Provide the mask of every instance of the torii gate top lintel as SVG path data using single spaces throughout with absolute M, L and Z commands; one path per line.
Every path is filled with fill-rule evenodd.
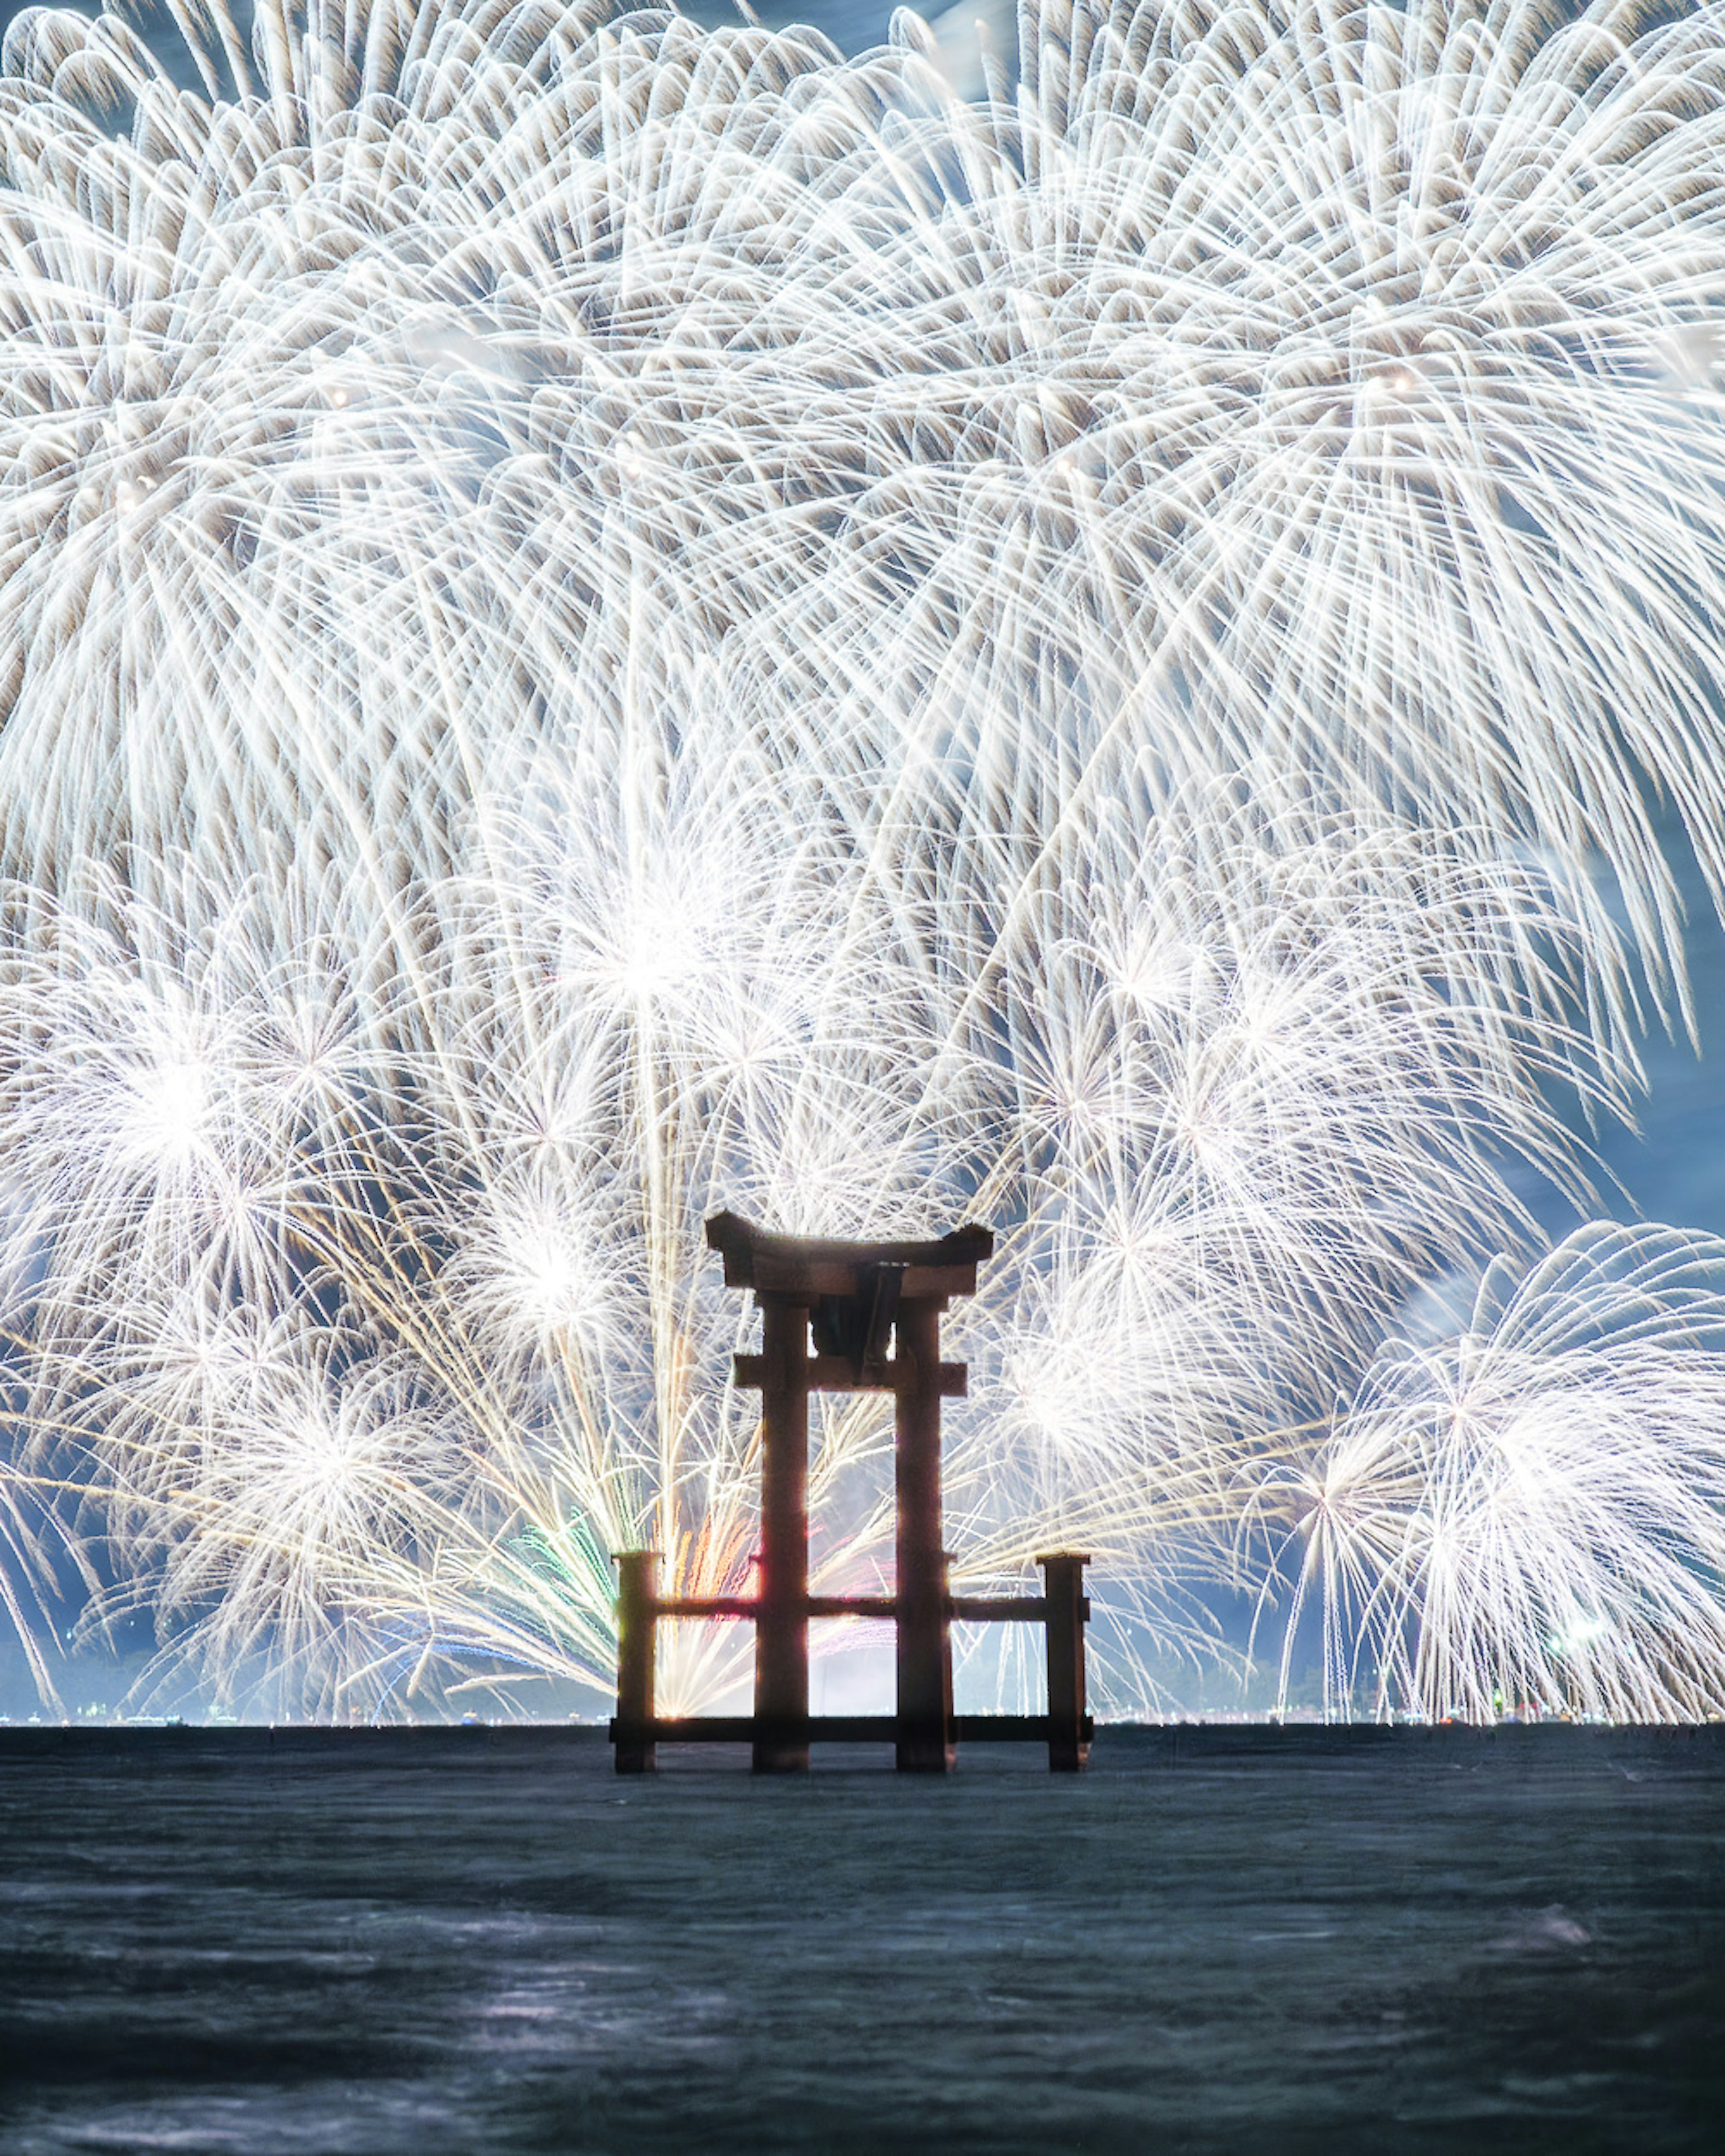
M 969 1224 L 933 1240 L 855 1241 L 801 1237 L 767 1230 L 726 1210 L 706 1222 L 706 1242 L 723 1256 L 726 1286 L 793 1299 L 863 1296 L 881 1265 L 904 1269 L 898 1295 L 904 1301 L 932 1300 L 974 1294 L 978 1266 L 993 1254 L 993 1235 L 986 1227 Z

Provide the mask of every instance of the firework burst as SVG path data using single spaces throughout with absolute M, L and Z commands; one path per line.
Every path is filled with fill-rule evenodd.
M 1311 1593 L 1322 1607 L 1327 1707 L 1346 1712 L 1359 1691 L 1425 1715 L 1487 1720 L 1507 1706 L 1631 1720 L 1698 1719 L 1725 1712 L 1725 1620 L 1717 1587 L 1725 1563 L 1725 1452 L 1717 1435 L 1725 1248 L 1711 1238 L 1596 1224 L 1574 1233 L 1520 1278 L 1506 1265 L 1488 1270 L 1466 1331 L 1430 1347 L 1387 1349 L 1310 1471 L 1271 1476 L 1271 1509 L 1294 1513 L 1295 1609 Z
M 812 32 L 703 31 L 674 16 L 429 3 L 208 13 L 171 44 L 120 17 L 30 12 L 8 30 L 0 98 L 0 865 L 8 875 L 2 1048 L 14 1472 L 67 1498 L 67 1527 L 218 1686 L 270 1661 L 300 1700 L 379 1699 L 448 1668 L 603 1677 L 609 1548 L 650 1538 L 692 1591 L 734 1590 L 747 1563 L 752 1429 L 724 1378 L 737 1329 L 701 1254 L 701 1215 L 726 1204 L 794 1229 L 899 1234 L 988 1216 L 1004 1253 L 962 1327 L 978 1404 L 955 1420 L 949 1475 L 973 1577 L 1012 1577 L 1040 1537 L 1082 1532 L 1153 1614 L 1233 1565 L 1272 1432 L 1322 1424 L 1420 1281 L 1526 1232 L 1507 1163 L 1579 1183 L 1548 1081 L 1622 1109 L 1643 993 L 1683 1007 L 1678 910 L 1649 804 L 1662 789 L 1721 888 L 1717 341 L 1725 13 L 1597 7 L 1573 25 L 1533 5 L 1050 7 L 1022 23 L 1023 83 L 975 105 L 955 99 L 909 17 L 885 50 L 846 63 Z M 824 1425 L 815 1464 L 823 1585 L 858 1584 L 884 1561 L 883 1428 L 866 1402 Z M 1417 1573 L 1451 1665 L 1486 1672 L 1525 1575 L 1494 1554 L 1472 1598 Z M 1332 1473 L 1322 1430 L 1276 1440 L 1296 1476 Z M 722 1683 L 734 1650 L 688 1648 L 687 1697 Z M 1678 1603 L 1622 1632 L 1650 1668 Z

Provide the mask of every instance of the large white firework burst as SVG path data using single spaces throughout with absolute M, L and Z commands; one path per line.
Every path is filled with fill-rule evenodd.
M 285 1699 L 377 1698 L 451 1666 L 603 1676 L 608 1548 L 649 1537 L 691 1586 L 735 1586 L 747 1560 L 751 1426 L 723 1377 L 739 1326 L 699 1247 L 702 1213 L 726 1203 L 789 1228 L 871 1233 L 992 1218 L 1004 1254 L 957 1331 L 978 1372 L 948 1468 L 972 1573 L 1008 1576 L 1047 1534 L 1085 1533 L 1154 1617 L 1232 1563 L 1273 1461 L 1317 1473 L 1325 1418 L 1419 1281 L 1523 1229 L 1505 1162 L 1574 1177 L 1547 1081 L 1623 1105 L 1641 980 L 1681 1008 L 1680 921 L 1654 823 L 1662 792 L 1721 886 L 1717 293 L 1725 288 L 1725 13 L 1531 5 L 1047 7 L 1022 22 L 1023 83 L 978 105 L 955 99 L 907 17 L 886 49 L 847 64 L 813 32 L 704 31 L 672 15 L 428 3 L 19 18 L 0 80 L 0 850 L 15 1518 L 66 1485 L 62 1522 L 221 1684 L 270 1667 Z M 823 1581 L 865 1578 L 883 1558 L 882 1429 L 865 1403 L 831 1416 L 816 1458 Z M 727 1641 L 686 1643 L 672 1683 L 691 1698 L 736 1666 Z
M 1717 1717 L 1725 1711 L 1725 1614 L 1717 1588 L 1725 1565 L 1725 1452 L 1717 1419 L 1725 1246 L 1713 1238 L 1597 1224 L 1574 1234 L 1521 1280 L 1502 1265 L 1487 1271 L 1466 1331 L 1436 1344 L 1386 1350 L 1312 1467 L 1267 1479 L 1294 1485 L 1296 1603 L 1313 1594 L 1322 1609 L 1327 1707 L 1344 1711 L 1360 1692 L 1428 1715 L 1487 1720 L 1507 1707 L 1635 1720 Z

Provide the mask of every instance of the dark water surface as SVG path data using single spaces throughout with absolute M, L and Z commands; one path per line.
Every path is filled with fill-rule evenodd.
M 435 2155 L 442 2152 L 968 2152 L 1710 2151 L 1725 2148 L 1725 1732 L 1105 1730 L 1086 1778 L 1050 1778 L 1031 1749 L 972 1749 L 950 1783 L 893 1777 L 864 1755 L 827 1754 L 807 1781 L 753 1780 L 726 1753 L 675 1755 L 656 1781 L 619 1782 L 598 1732 L 547 1729 L 374 1732 L 0 1730 L 0 2149 L 8 2156 L 101 2149 Z

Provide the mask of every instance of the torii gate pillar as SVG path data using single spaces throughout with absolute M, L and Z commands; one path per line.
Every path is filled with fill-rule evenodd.
M 809 1307 L 790 1296 L 762 1296 L 763 1317 L 761 1531 L 756 1647 L 754 1769 L 758 1772 L 799 1771 L 809 1767 L 807 1468 L 809 1412 Z
M 943 1547 L 941 1468 L 941 1372 L 938 1334 L 945 1297 L 907 1298 L 900 1291 L 896 1362 L 905 1367 L 896 1395 L 896 1766 L 903 1771 L 949 1771 L 956 1760 L 947 1554 Z

